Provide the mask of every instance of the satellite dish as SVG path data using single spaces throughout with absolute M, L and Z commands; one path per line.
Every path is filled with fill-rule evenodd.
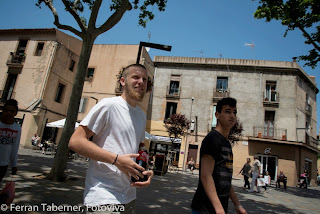
M 149 52 L 150 51 L 150 47 L 146 47 L 146 51 Z

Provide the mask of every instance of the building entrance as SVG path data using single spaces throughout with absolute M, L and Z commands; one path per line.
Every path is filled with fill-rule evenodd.
M 278 158 L 279 157 L 267 155 L 259 155 L 259 160 L 261 164 L 261 169 L 260 173 L 265 174 L 266 171 L 268 171 L 271 178 L 271 180 L 276 180 L 277 176 Z

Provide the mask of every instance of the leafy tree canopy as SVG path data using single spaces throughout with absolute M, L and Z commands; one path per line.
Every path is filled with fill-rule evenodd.
M 288 32 L 296 29 L 297 28 L 302 31 L 303 35 L 306 39 L 305 43 L 313 45 L 314 49 L 310 50 L 308 55 L 304 55 L 299 57 L 300 61 L 301 60 L 307 61 L 306 66 L 310 66 L 313 68 L 315 68 L 320 60 L 320 49 L 319 45 L 320 41 L 320 28 L 319 24 L 320 20 L 320 0 L 261 0 L 258 2 L 262 5 L 259 6 L 253 16 L 258 19 L 263 19 L 265 18 L 268 23 L 273 19 L 277 20 L 281 20 L 282 25 L 287 26 L 287 29 L 284 35 L 285 37 Z
M 173 114 L 168 118 L 166 119 L 164 123 L 165 123 L 164 127 L 165 127 L 173 143 L 175 137 L 176 138 L 186 135 L 188 130 L 190 127 L 190 121 L 184 116 L 186 115 L 178 114 Z

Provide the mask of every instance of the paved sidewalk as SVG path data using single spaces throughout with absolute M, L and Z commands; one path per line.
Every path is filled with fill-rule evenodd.
M 53 182 L 44 178 L 43 174 L 48 173 L 53 163 L 53 156 L 26 149 L 20 148 L 19 153 L 18 167 L 18 172 L 14 179 L 16 182 L 16 197 L 14 201 L 16 207 L 21 208 L 22 205 L 32 209 L 23 211 L 14 210 L 9 213 L 52 213 L 48 209 L 53 208 L 52 203 L 56 206 L 63 205 L 64 209 L 73 205 L 81 208 L 83 199 L 84 179 L 88 162 L 83 159 L 79 160 L 69 160 L 67 170 L 68 179 L 64 182 Z M 191 213 L 190 204 L 198 182 L 197 170 L 193 176 L 190 172 L 186 173 L 167 172 L 164 176 L 155 176 L 150 186 L 146 188 L 138 189 L 136 202 L 137 214 L 174 214 Z M 312 187 L 306 190 L 288 186 L 287 190 L 275 188 L 269 188 L 269 191 L 265 193 L 249 193 L 242 188 L 244 182 L 240 176 L 232 181 L 236 192 L 243 206 L 247 209 L 248 213 L 256 214 L 269 213 L 289 213 L 300 214 L 305 213 L 316 214 L 320 213 L 320 187 Z M 229 209 L 230 213 L 235 213 L 231 201 Z M 11 180 L 7 176 L 4 181 Z M 55 213 L 71 213 L 69 211 Z M 42 205 L 40 204 L 48 204 L 48 206 Z M 36 210 L 37 206 L 40 209 Z

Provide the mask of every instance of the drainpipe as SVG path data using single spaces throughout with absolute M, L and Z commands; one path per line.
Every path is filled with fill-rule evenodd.
M 46 73 L 44 80 L 44 82 L 41 89 L 40 94 L 39 100 L 40 99 L 44 98 L 43 97 L 45 88 L 47 84 L 48 78 L 52 65 L 54 56 L 55 56 L 55 53 L 58 46 L 58 42 L 55 42 L 53 47 L 53 51 L 50 58 L 49 65 L 47 68 Z
M 259 134 L 260 128 L 260 113 L 261 103 L 262 97 L 261 99 L 262 93 L 262 70 L 260 73 L 260 88 L 259 93 L 260 93 L 258 97 L 259 97 L 258 106 L 258 115 L 257 119 L 258 117 L 257 124 L 258 122 L 257 127 L 257 131 Z M 256 73 L 256 67 L 254 67 L 255 71 Z

